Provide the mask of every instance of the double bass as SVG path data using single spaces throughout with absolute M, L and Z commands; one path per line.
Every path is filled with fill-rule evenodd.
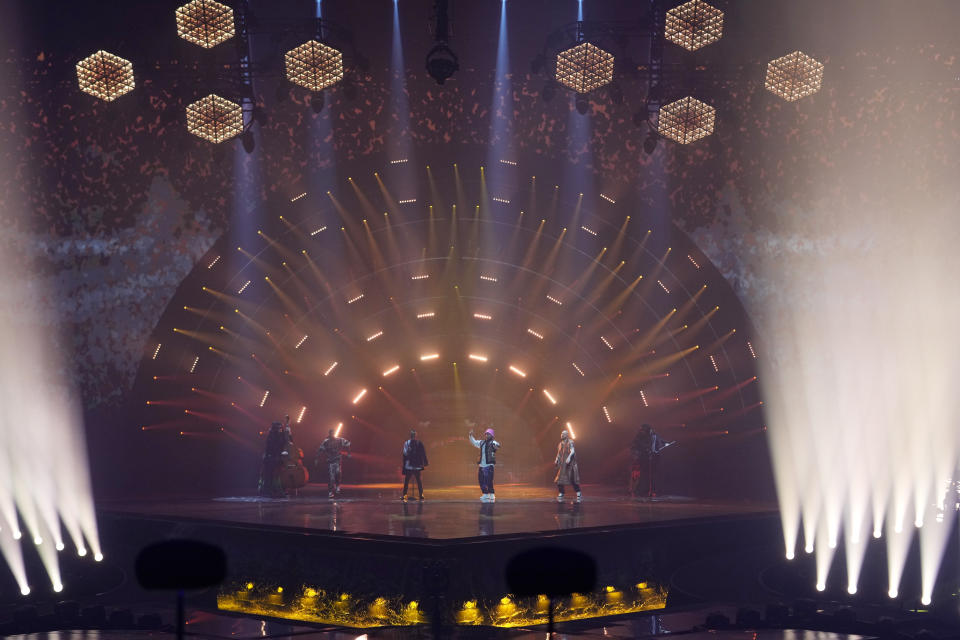
M 305 486 L 309 479 L 309 472 L 303 463 L 304 455 L 302 449 L 294 444 L 289 424 L 289 416 L 287 415 L 284 427 L 285 445 L 281 454 L 281 463 L 279 471 L 279 479 L 280 485 L 284 491 L 297 490 Z

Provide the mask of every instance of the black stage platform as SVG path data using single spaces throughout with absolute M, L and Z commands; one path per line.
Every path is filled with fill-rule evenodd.
M 345 486 L 339 499 L 327 499 L 325 486 L 310 485 L 295 498 L 270 499 L 247 496 L 142 500 L 99 504 L 102 529 L 112 548 L 126 548 L 130 558 L 145 544 L 162 538 L 185 537 L 215 542 L 226 550 L 230 567 L 228 583 L 205 604 L 221 611 L 357 628 L 432 623 L 510 627 L 542 623 L 546 612 L 544 599 L 514 599 L 505 583 L 507 560 L 523 550 L 541 546 L 573 548 L 588 553 L 598 562 L 598 585 L 593 593 L 580 594 L 559 603 L 559 620 L 582 619 L 661 609 L 683 597 L 670 591 L 670 576 L 680 567 L 717 551 L 779 544 L 779 521 L 774 505 L 710 501 L 673 496 L 636 500 L 611 489 L 585 485 L 583 503 L 574 503 L 570 494 L 559 504 L 553 488 L 518 485 L 499 485 L 496 503 L 481 503 L 474 487 L 429 489 L 424 502 L 400 502 L 398 485 Z

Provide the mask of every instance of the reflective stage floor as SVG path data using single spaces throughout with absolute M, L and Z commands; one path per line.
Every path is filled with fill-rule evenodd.
M 608 488 L 585 485 L 583 502 L 575 503 L 570 489 L 564 502 L 557 502 L 555 488 L 524 485 L 498 485 L 496 503 L 481 503 L 476 487 L 466 486 L 426 489 L 426 501 L 399 501 L 400 485 L 344 485 L 340 497 L 328 499 L 325 485 L 307 485 L 298 496 L 276 499 L 245 495 L 100 503 L 100 510 L 117 514 L 136 514 L 155 518 L 230 523 L 315 531 L 338 532 L 354 537 L 392 536 L 440 540 L 452 540 L 485 536 L 510 536 L 584 529 L 629 527 L 689 520 L 775 513 L 775 504 L 701 500 L 677 496 L 635 499 Z

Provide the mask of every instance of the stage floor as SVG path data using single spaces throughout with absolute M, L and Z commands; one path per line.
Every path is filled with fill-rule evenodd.
M 557 502 L 555 489 L 525 485 L 498 485 L 496 503 L 481 503 L 475 486 L 426 488 L 426 501 L 400 502 L 398 484 L 378 485 L 344 485 L 340 498 L 328 499 L 325 486 L 309 485 L 295 497 L 276 499 L 240 495 L 203 498 L 145 500 L 99 503 L 100 509 L 113 513 L 306 530 L 338 532 L 355 537 L 384 536 L 442 540 L 473 538 L 480 536 L 509 536 L 550 533 L 564 530 L 646 525 L 684 520 L 772 513 L 777 509 L 775 504 L 706 500 L 677 496 L 664 496 L 648 499 L 634 499 L 607 488 L 585 485 L 583 503 L 573 503 L 574 494 L 570 489 L 564 502 Z

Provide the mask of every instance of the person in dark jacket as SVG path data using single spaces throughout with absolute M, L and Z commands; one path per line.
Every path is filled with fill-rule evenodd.
M 501 447 L 500 443 L 494 439 L 495 431 L 491 428 L 487 428 L 484 433 L 484 437 L 481 441 L 475 438 L 472 429 L 468 436 L 471 444 L 481 450 L 478 462 L 478 480 L 482 494 L 480 500 L 484 502 L 495 502 L 494 482 L 495 458 L 496 451 Z
M 404 442 L 402 450 L 402 471 L 404 475 L 404 481 L 402 495 L 401 499 L 406 502 L 408 487 L 411 477 L 416 479 L 417 486 L 419 493 L 419 500 L 424 500 L 421 472 L 429 464 L 423 442 L 417 439 L 417 430 L 411 429 L 409 434 L 410 438 Z
M 260 496 L 279 497 L 285 497 L 285 493 L 280 483 L 280 472 L 283 460 L 282 455 L 287 443 L 282 423 L 273 421 L 266 437 L 265 452 L 263 456 L 259 484 L 259 492 Z

